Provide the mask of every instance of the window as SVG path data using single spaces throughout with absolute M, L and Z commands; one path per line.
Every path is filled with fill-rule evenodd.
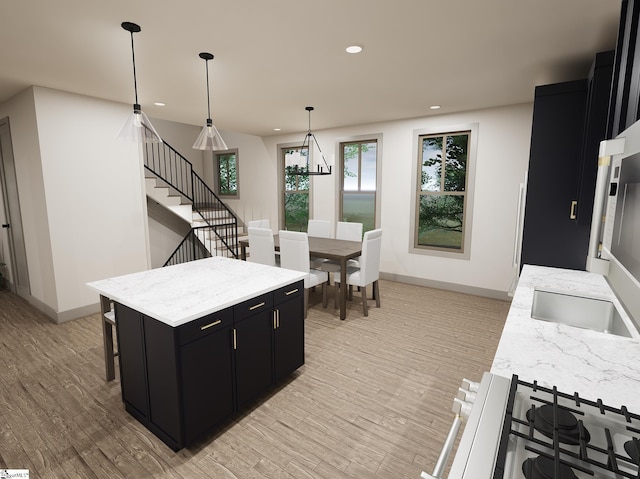
M 221 196 L 232 197 L 239 197 L 238 159 L 238 149 L 228 150 L 223 152 L 215 153 L 217 194 Z
M 423 134 L 418 136 L 418 156 L 417 187 L 415 241 L 414 247 L 461 253 L 465 252 L 465 235 L 467 211 L 468 207 L 469 157 L 471 146 L 471 131 L 458 131 L 444 134 Z
M 288 147 L 281 149 L 283 171 L 282 169 L 283 183 L 282 200 L 284 224 L 283 226 L 285 230 L 299 231 L 306 231 L 309 217 L 309 193 L 310 183 L 309 176 L 302 176 L 293 174 L 294 167 L 290 165 L 306 163 L 308 152 L 308 147 Z
M 377 176 L 377 140 L 359 141 L 340 143 L 341 179 L 340 208 L 340 220 L 343 221 L 363 223 L 363 231 L 375 230 Z

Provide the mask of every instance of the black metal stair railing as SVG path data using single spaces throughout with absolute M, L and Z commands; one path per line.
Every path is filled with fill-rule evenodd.
M 186 235 L 178 246 L 173 252 L 163 266 L 167 266 L 202 259 L 213 256 L 212 251 L 216 251 L 218 247 L 212 227 L 206 226 L 194 228 Z
M 151 172 L 191 202 L 193 210 L 200 216 L 206 225 L 202 228 L 196 228 L 187 235 L 169 259 L 166 264 L 174 264 L 210 256 L 221 255 L 238 258 L 238 221 L 236 216 L 207 185 L 193 169 L 192 164 L 176 150 L 164 141 L 163 143 L 145 143 L 144 148 L 144 160 L 145 168 Z M 184 246 L 185 250 L 191 249 L 190 253 L 181 251 L 181 247 L 193 241 L 200 241 L 204 250 L 191 246 Z

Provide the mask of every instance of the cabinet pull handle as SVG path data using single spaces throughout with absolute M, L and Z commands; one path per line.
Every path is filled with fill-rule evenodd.
M 223 320 L 218 320 L 216 321 L 203 326 L 202 325 L 200 329 L 202 330 L 202 331 L 214 326 L 215 326 L 221 323 L 222 321 Z
M 576 219 L 576 215 L 575 210 L 578 202 L 575 200 L 574 199 L 571 203 L 570 219 Z
M 249 308 L 250 311 L 256 309 L 265 305 L 265 302 L 261 302 L 261 303 L 255 305 Z
M 277 310 L 274 310 L 273 317 L 273 328 L 274 330 L 277 329 L 277 323 L 276 325 L 277 317 Z
M 285 295 L 287 295 L 287 296 L 295 293 L 298 292 L 299 289 L 297 287 L 296 289 L 286 292 L 285 291 Z
M 233 349 L 236 350 L 237 348 L 237 342 L 236 333 L 236 329 L 234 328 L 232 332 L 233 345 Z

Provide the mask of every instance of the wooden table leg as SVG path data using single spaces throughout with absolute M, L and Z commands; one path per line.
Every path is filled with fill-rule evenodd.
M 340 319 L 343 320 L 346 318 L 346 309 L 347 289 L 348 287 L 346 283 L 347 258 L 341 258 L 340 261 Z

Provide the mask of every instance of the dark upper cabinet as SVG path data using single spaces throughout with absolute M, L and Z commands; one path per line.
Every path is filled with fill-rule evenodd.
M 621 6 L 621 13 L 616 47 L 614 71 L 612 82 L 610 107 L 611 111 L 611 117 L 609 123 L 608 137 L 613 138 L 640 119 L 640 38 L 638 34 L 638 29 L 640 17 L 640 0 L 623 0 Z
M 522 250 L 522 264 L 531 264 L 581 270 L 585 269 L 593 207 L 599 142 L 607 138 L 607 125 L 609 121 L 609 101 L 614 61 L 614 52 L 603 52 L 596 56 L 587 79 L 536 87 L 535 95 Z

